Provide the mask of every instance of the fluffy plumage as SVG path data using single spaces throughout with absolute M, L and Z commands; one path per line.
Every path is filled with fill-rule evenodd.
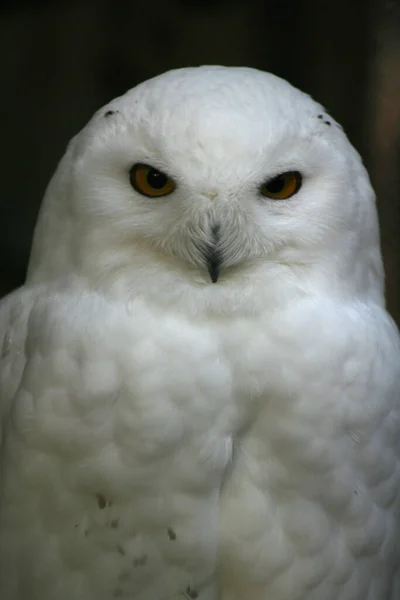
M 143 83 L 100 110 L 69 146 L 47 190 L 36 230 L 26 283 L 0 304 L 0 409 L 2 440 L 0 519 L 0 597 L 9 600 L 174 600 L 398 600 L 400 596 L 400 493 L 399 342 L 397 330 L 385 310 L 382 269 L 374 195 L 361 160 L 336 122 L 312 99 L 275 76 L 246 68 L 203 67 L 173 71 Z M 142 195 L 130 186 L 129 171 L 135 163 L 146 163 L 173 178 L 176 188 L 170 195 L 154 199 Z M 266 198 L 259 193 L 262 183 L 286 171 L 299 171 L 304 179 L 298 192 L 286 201 Z M 206 260 L 210 247 L 218 253 L 219 278 L 212 283 Z

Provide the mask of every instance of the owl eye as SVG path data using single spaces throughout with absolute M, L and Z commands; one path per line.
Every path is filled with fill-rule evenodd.
M 136 163 L 130 170 L 130 182 L 133 188 L 142 195 L 149 197 L 160 197 L 168 195 L 175 189 L 175 185 L 174 181 L 162 172 L 146 164 Z
M 260 189 L 261 193 L 265 196 L 272 199 L 287 199 L 297 193 L 302 184 L 302 179 L 301 174 L 297 171 L 288 171 L 273 178 L 263 184 Z

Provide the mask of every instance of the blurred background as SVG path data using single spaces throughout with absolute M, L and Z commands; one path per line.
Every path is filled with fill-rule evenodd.
M 315 97 L 344 127 L 353 143 L 362 154 L 377 192 L 386 272 L 389 310 L 400 324 L 400 0 L 154 0 L 150 2 L 106 0 L 2 0 L 0 10 L 1 93 L 0 98 L 1 131 L 0 270 L 0 297 L 23 282 L 37 212 L 47 183 L 69 140 L 101 105 L 141 81 L 171 68 L 204 64 L 244 65 L 274 72 Z

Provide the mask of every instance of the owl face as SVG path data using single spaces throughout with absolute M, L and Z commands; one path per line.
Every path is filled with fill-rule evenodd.
M 371 258 L 377 251 L 377 231 L 373 195 L 366 173 L 357 154 L 335 121 L 314 101 L 279 78 L 250 69 L 214 67 L 175 70 L 142 84 L 98 111 L 90 123 L 72 143 L 67 154 L 68 201 L 78 229 L 70 255 L 75 267 L 103 279 L 148 277 L 149 272 L 174 286 L 180 281 L 197 288 L 224 286 L 246 280 L 253 273 L 261 274 L 281 268 L 283 276 L 302 281 L 302 286 L 319 278 L 330 285 L 359 262 L 356 257 L 369 247 L 370 262 L 360 270 L 371 269 Z

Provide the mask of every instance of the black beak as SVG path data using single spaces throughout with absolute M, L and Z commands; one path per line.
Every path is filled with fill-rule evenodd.
M 220 274 L 220 267 L 222 263 L 222 256 L 221 252 L 218 247 L 220 236 L 220 225 L 216 225 L 211 228 L 212 240 L 210 244 L 205 251 L 205 256 L 207 268 L 212 282 L 215 283 L 217 282 Z

